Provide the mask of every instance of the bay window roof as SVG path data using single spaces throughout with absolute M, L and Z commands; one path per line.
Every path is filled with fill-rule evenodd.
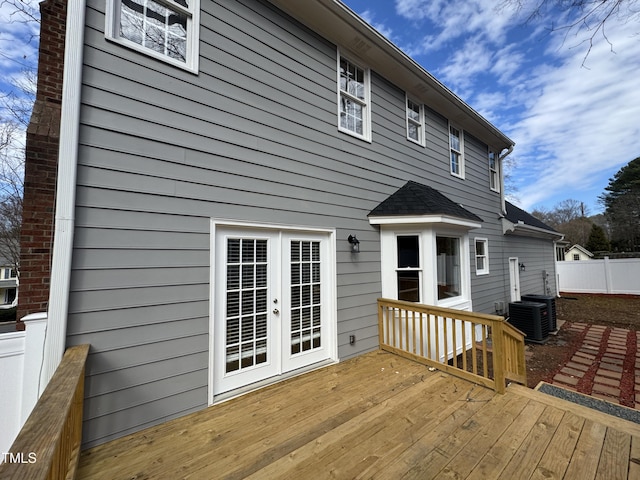
M 469 228 L 480 228 L 482 219 L 431 187 L 412 181 L 408 182 L 373 209 L 368 215 L 371 224 L 415 224 L 438 223 Z

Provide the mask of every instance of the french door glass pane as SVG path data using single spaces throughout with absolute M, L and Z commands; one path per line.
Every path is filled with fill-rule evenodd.
M 226 373 L 232 372 L 267 362 L 268 317 L 267 310 L 267 281 L 268 271 L 267 240 L 246 238 L 228 238 L 227 243 L 226 274 Z
M 321 328 L 320 323 L 321 309 L 320 242 L 293 240 L 291 244 L 290 252 L 291 290 L 291 309 L 290 313 L 291 329 L 291 354 L 297 354 L 321 347 Z

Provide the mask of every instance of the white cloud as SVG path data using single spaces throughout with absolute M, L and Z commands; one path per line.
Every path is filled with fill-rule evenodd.
M 508 10 L 497 11 L 496 2 L 492 0 L 469 0 L 465 2 L 450 2 L 446 0 L 396 0 L 396 12 L 405 19 L 416 22 L 428 21 L 431 25 L 429 29 L 435 32 L 423 37 L 420 45 L 415 47 L 414 52 L 420 50 L 425 53 L 439 49 L 445 44 L 450 41 L 471 36 L 480 37 L 491 43 L 498 44 L 504 41 L 506 33 L 511 26 L 516 17 L 516 13 Z
M 614 173 L 622 166 L 640 154 L 636 141 L 640 132 L 640 92 L 637 86 L 637 73 L 640 66 L 640 40 L 633 36 L 633 26 L 621 26 L 609 37 L 618 53 L 612 54 L 606 42 L 597 42 L 585 61 L 588 68 L 581 67 L 586 53 L 584 48 L 556 50 L 556 55 L 561 57 L 562 63 L 556 68 L 543 68 L 533 74 L 529 81 L 531 88 L 524 88 L 533 95 L 521 120 L 510 134 L 517 142 L 516 152 L 521 162 L 514 175 L 521 180 L 520 196 L 523 206 L 527 208 L 568 189 L 588 191 L 602 187 L 603 172 Z
M 395 13 L 403 19 L 401 29 L 391 18 L 374 25 L 432 72 L 444 83 L 517 143 L 513 156 L 518 162 L 513 177 L 519 188 L 518 195 L 525 209 L 544 202 L 550 206 L 562 200 L 584 194 L 579 199 L 591 204 L 592 210 L 608 179 L 623 165 L 640 155 L 636 140 L 640 135 L 640 90 L 637 86 L 637 73 L 640 69 L 640 38 L 637 22 L 614 16 L 607 21 L 606 39 L 599 30 L 581 28 L 581 23 L 570 29 L 560 28 L 572 24 L 571 10 L 556 11 L 557 2 L 543 2 L 544 9 L 531 19 L 532 10 L 541 2 L 524 0 L 522 10 L 506 7 L 496 10 L 505 3 L 492 0 L 469 0 L 465 2 L 451 2 L 447 0 L 395 0 Z M 595 45 L 589 51 L 589 42 L 593 33 Z M 371 14 L 367 19 L 371 22 L 377 19 Z
M 481 39 L 476 37 L 467 39 L 461 48 L 457 49 L 446 64 L 436 72 L 441 81 L 458 91 L 468 89 L 474 85 L 474 77 L 479 74 L 483 74 L 491 69 L 492 57 L 492 52 Z
M 383 23 L 375 21 L 375 14 L 370 10 L 366 10 L 359 14 L 364 20 L 372 26 L 380 33 L 388 39 L 393 41 L 393 30 L 389 27 Z
M 10 71 L 18 70 L 26 65 L 34 65 L 37 63 L 39 23 L 34 20 L 29 21 L 18 13 L 7 3 L 2 2 L 0 5 L 0 66 L 5 74 Z M 32 8 L 30 1 L 20 2 L 28 9 Z M 34 13 L 38 14 L 37 5 Z

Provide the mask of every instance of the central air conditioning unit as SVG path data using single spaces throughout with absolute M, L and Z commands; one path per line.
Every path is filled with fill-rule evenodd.
M 507 321 L 512 325 L 521 331 L 526 334 L 525 342 L 530 343 L 544 343 L 548 339 L 549 331 L 549 317 L 546 303 L 522 301 L 509 303 L 509 317 Z
M 555 297 L 547 295 L 537 294 L 529 294 L 521 296 L 521 301 L 528 301 L 532 302 L 545 303 L 547 306 L 547 310 L 549 318 L 549 328 L 550 332 L 554 332 L 558 329 L 557 324 L 556 304 Z

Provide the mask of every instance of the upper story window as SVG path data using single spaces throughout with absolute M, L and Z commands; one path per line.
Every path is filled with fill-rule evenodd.
M 406 104 L 407 128 L 407 138 L 423 146 L 425 145 L 424 110 L 422 104 L 418 104 L 407 97 Z
M 475 238 L 475 249 L 476 271 L 476 275 L 485 275 L 489 273 L 488 250 L 488 240 L 485 238 Z
M 339 128 L 340 130 L 369 141 L 371 137 L 370 106 L 370 86 L 369 71 L 358 66 L 339 55 L 339 62 L 338 69 L 339 77 L 338 81 L 339 97 Z
M 450 124 L 449 129 L 450 157 L 450 170 L 451 174 L 464 178 L 464 165 L 463 142 L 463 131 L 451 125 Z
M 107 38 L 154 57 L 189 70 L 197 71 L 199 16 L 199 0 L 107 0 L 106 31 Z
M 490 189 L 499 192 L 500 190 L 500 182 L 499 165 L 497 155 L 494 151 L 489 151 L 488 156 L 489 167 L 490 183 Z

